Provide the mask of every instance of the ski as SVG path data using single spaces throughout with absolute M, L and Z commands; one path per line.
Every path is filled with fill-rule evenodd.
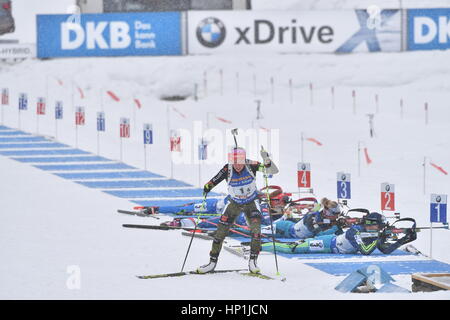
M 194 237 L 206 240 L 213 240 L 214 238 L 208 233 L 196 233 L 198 232 L 194 233 Z M 183 230 L 182 235 L 190 237 L 192 237 L 193 233 L 192 231 L 184 231 Z
M 269 280 L 275 280 L 275 278 L 270 277 L 266 275 L 259 273 L 255 273 L 248 272 L 244 273 L 239 273 L 244 276 L 255 277 L 262 279 Z
M 120 209 L 116 211 L 119 213 L 131 215 L 134 215 L 142 217 L 151 217 L 156 219 L 160 219 L 159 217 L 154 214 L 148 214 L 142 211 L 138 211 L 122 210 Z
M 413 254 L 422 256 L 430 258 L 429 257 L 429 256 L 425 254 L 420 251 L 414 246 L 410 244 L 401 249 L 402 250 L 406 252 L 413 253 Z
M 159 225 L 149 225 L 131 224 L 123 224 L 122 226 L 126 228 L 133 228 L 146 229 L 165 230 L 194 230 L 194 228 L 182 227 L 171 226 Z M 213 230 L 208 229 L 204 229 L 198 228 L 196 230 L 197 232 L 206 233 L 211 231 Z
M 238 272 L 243 271 L 247 271 L 247 269 L 229 269 L 225 270 L 217 270 L 202 274 L 197 272 L 198 271 L 191 271 L 172 273 L 163 274 L 149 275 L 137 276 L 137 278 L 142 279 L 150 279 L 161 278 L 174 277 L 178 277 L 192 274 L 201 275 L 210 274 L 221 273 Z
M 250 249 L 247 249 L 240 245 L 230 245 L 224 244 L 223 247 L 225 250 L 237 256 L 246 259 L 244 260 L 248 260 L 250 255 Z

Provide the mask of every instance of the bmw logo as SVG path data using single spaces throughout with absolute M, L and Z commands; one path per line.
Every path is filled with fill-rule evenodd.
M 224 41 L 226 34 L 226 30 L 223 22 L 218 19 L 213 17 L 209 17 L 202 20 L 197 27 L 196 35 L 199 42 L 204 46 L 210 48 L 214 48 L 220 45 Z
M 436 202 L 438 202 L 438 203 L 442 201 L 440 200 L 442 200 L 440 196 L 438 195 L 436 198 Z
M 391 187 L 390 189 L 390 185 L 386 185 L 385 189 L 386 191 L 390 191 Z
M 341 178 L 342 178 L 343 182 L 344 181 L 346 180 L 346 176 L 344 173 Z

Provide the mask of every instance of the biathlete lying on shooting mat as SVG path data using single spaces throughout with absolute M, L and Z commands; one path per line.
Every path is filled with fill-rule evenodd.
M 400 219 L 414 221 L 413 228 L 404 228 L 401 232 L 404 236 L 400 238 L 396 235 L 392 236 L 393 229 L 390 229 L 384 216 L 376 212 L 372 212 L 363 217 L 357 224 L 353 225 L 344 232 L 338 235 L 334 234 L 324 235 L 311 238 L 303 239 L 292 242 L 275 242 L 277 252 L 292 254 L 319 253 L 351 254 L 360 253 L 364 255 L 370 255 L 377 247 L 383 254 L 390 254 L 402 245 L 413 241 L 418 237 L 415 228 L 415 222 L 412 218 Z M 273 244 L 271 242 L 262 244 L 262 250 L 273 252 Z
M 297 222 L 290 220 L 288 211 L 282 218 L 274 222 L 274 229 L 275 235 L 279 237 L 304 239 L 329 234 L 335 234 L 339 229 L 335 222 L 341 213 L 341 209 L 338 203 L 325 198 L 321 199 L 321 207 L 317 208 L 317 211 L 307 213 Z

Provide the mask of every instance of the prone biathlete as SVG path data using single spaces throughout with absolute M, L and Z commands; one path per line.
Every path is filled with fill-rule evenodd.
M 274 222 L 275 235 L 279 237 L 290 238 L 305 239 L 323 235 L 334 234 L 340 230 L 335 222 L 341 212 L 340 207 L 338 203 L 323 197 L 321 201 L 321 209 L 313 212 L 310 212 L 305 215 L 297 222 L 286 219 L 285 216 Z
M 401 246 L 416 239 L 416 235 L 415 231 L 409 233 L 402 238 L 393 243 L 386 242 L 382 232 L 386 224 L 386 220 L 384 216 L 376 212 L 372 212 L 364 217 L 360 223 L 352 226 L 346 231 L 339 235 L 324 235 L 312 238 L 303 239 L 293 242 L 286 243 L 278 242 L 275 243 L 277 252 L 292 254 L 327 253 L 344 254 L 355 254 L 359 252 L 364 255 L 370 255 L 377 247 L 382 253 L 387 254 L 391 253 Z M 262 251 L 273 251 L 273 244 L 270 242 L 262 244 Z

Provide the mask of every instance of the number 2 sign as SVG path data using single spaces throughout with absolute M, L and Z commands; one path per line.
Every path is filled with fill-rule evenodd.
M 385 183 L 381 183 L 381 210 L 384 211 L 395 211 L 395 188 L 394 184 Z

